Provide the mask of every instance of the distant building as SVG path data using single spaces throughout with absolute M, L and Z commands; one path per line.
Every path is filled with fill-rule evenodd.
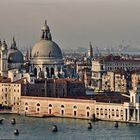
M 105 57 L 98 58 L 92 61 L 92 78 L 91 82 L 92 88 L 96 90 L 97 91 L 103 90 L 102 89 L 102 78 L 103 74 L 107 72 L 108 71 L 122 71 L 122 70 L 128 73 L 132 71 L 137 70 L 137 71 L 140 70 L 140 61 L 139 59 L 129 58 L 124 58 L 120 56 L 116 56 L 110 55 L 109 56 L 105 56 Z
M 81 62 L 77 62 L 76 67 L 76 72 L 79 76 L 79 79 L 84 83 L 86 88 L 90 86 L 91 86 L 91 72 L 92 74 L 91 68 L 91 64 L 87 62 L 88 63 L 83 62 L 79 63 Z
M 0 77 L 0 105 L 4 106 L 8 106 L 10 107 L 18 105 L 19 107 L 21 95 L 21 84 L 15 83 L 13 83 L 9 80 L 11 79 L 3 79 L 3 77 Z
M 80 81 L 76 79 L 69 78 L 61 79 L 39 79 L 34 81 L 34 83 L 29 83 L 27 79 L 29 78 L 25 78 L 25 77 L 13 82 L 12 83 L 10 78 L 8 79 L 1 77 L 0 78 L 0 105 L 3 106 L 7 106 L 11 107 L 14 106 L 19 105 L 20 101 L 20 98 L 23 96 L 29 96 L 40 97 L 44 97 L 63 98 L 70 98 L 84 97 L 86 96 L 85 92 L 85 88 L 84 84 Z
M 52 78 L 54 79 L 41 79 L 35 80 L 35 82 L 34 84 L 30 83 L 27 83 L 22 86 L 22 95 L 26 96 L 30 96 L 45 97 L 58 97 L 62 98 L 66 97 L 73 97 L 86 96 L 85 91 L 85 87 L 83 83 L 77 79 L 68 78 L 60 79 Z
M 138 71 L 134 71 L 134 73 L 133 71 L 131 75 L 132 89 L 134 89 L 138 86 L 137 85 L 140 81 L 140 72 Z
M 127 71 L 120 70 L 122 71 L 108 71 L 102 75 L 102 90 L 105 91 L 110 91 L 122 93 L 128 93 L 128 92 L 131 88 L 131 74 L 126 72 Z
M 102 76 L 104 72 L 105 72 L 103 63 L 100 61 L 93 60 L 92 63 L 92 71 L 91 84 L 92 88 L 96 91 L 100 91 L 102 88 Z
M 104 95 L 106 94 L 101 95 L 97 95 L 93 98 L 80 98 L 76 99 L 72 98 L 57 98 L 43 97 L 25 96 L 21 96 L 20 103 L 21 104 L 17 106 L 13 106 L 12 111 L 12 112 L 17 113 L 34 116 L 39 115 L 45 116 L 46 115 L 60 117 L 78 118 L 87 119 L 97 119 L 113 121 L 127 122 L 136 123 L 140 123 L 140 94 L 140 90 L 139 83 L 138 85 L 135 89 L 130 91 L 130 99 L 129 97 L 125 97 L 119 94 L 109 95 Z

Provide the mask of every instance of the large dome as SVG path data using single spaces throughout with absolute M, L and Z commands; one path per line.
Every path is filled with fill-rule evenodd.
M 62 54 L 61 50 L 57 44 L 51 40 L 42 40 L 44 39 L 41 40 L 37 43 L 35 44 L 32 50 L 32 57 L 46 57 L 57 58 L 55 59 L 59 58 L 62 58 Z
M 23 54 L 17 49 L 9 49 L 8 52 L 8 63 L 23 63 Z

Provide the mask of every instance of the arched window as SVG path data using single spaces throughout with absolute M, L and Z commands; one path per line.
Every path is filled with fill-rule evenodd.
M 64 105 L 61 105 L 61 108 L 64 108 Z
M 34 68 L 34 75 L 37 76 L 37 68 Z
M 64 115 L 64 110 L 61 110 L 61 115 Z
M 39 102 L 37 105 L 38 106 L 40 106 Z
M 87 112 L 87 117 L 89 117 L 89 112 Z
M 53 113 L 52 112 L 51 108 L 50 110 L 49 108 L 49 114 Z
M 54 76 L 54 68 L 51 68 L 51 78 L 52 76 L 53 74 Z
M 49 107 L 52 107 L 51 103 L 50 105 L 49 103 Z
M 49 77 L 49 69 L 50 68 L 46 67 L 47 77 Z
M 28 105 L 27 101 L 25 104 L 26 105 Z
M 86 107 L 87 110 L 91 110 L 90 109 L 89 105 L 88 107 Z
M 77 106 L 73 106 L 74 109 L 77 109 Z
M 75 112 L 74 110 L 74 116 L 78 115 L 77 114 L 76 110 Z
M 44 72 L 42 71 L 40 71 L 38 76 L 41 78 L 42 78 L 46 77 L 44 76 Z

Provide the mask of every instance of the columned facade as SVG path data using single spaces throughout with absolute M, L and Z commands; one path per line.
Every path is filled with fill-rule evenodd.
M 53 41 L 52 40 L 51 34 L 48 24 L 47 26 L 47 21 L 45 21 L 45 24 L 42 29 L 42 33 L 41 40 L 35 44 L 32 50 L 31 55 L 31 69 L 34 73 L 37 78 L 46 78 L 61 77 L 62 75 L 63 67 L 64 63 L 62 54 L 61 50 L 57 44 Z

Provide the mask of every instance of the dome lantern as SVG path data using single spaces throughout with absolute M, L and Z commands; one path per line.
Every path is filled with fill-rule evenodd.
M 43 27 L 42 28 L 42 34 L 41 39 L 46 40 L 52 40 L 52 39 L 49 27 L 47 24 L 47 20 L 45 20 L 45 23 Z
M 11 45 L 11 49 L 17 49 L 16 44 L 15 38 L 13 36 L 13 41 Z
M 41 40 L 34 45 L 32 49 L 31 57 L 36 59 L 37 58 L 43 58 L 47 59 L 45 58 L 51 59 L 49 58 L 57 59 L 61 59 L 63 58 L 62 55 L 61 49 L 59 47 L 53 40 L 52 42 L 52 39 L 49 27 L 47 24 L 47 20 L 45 20 L 45 23 L 43 27 L 42 28 L 42 35 Z

